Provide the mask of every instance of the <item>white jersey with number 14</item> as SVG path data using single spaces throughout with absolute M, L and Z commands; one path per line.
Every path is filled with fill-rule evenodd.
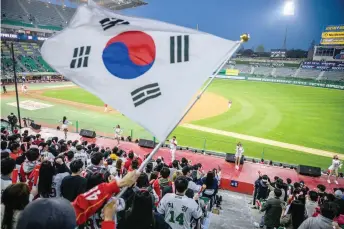
M 202 213 L 201 209 L 194 199 L 192 199 L 185 196 L 181 196 L 173 193 L 167 193 L 162 199 L 159 204 L 157 209 L 159 213 L 165 216 L 165 221 L 170 225 L 172 229 L 190 229 L 191 219 L 198 219 L 201 217 Z

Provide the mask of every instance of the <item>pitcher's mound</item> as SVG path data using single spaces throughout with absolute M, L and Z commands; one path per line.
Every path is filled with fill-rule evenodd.
M 225 98 L 221 96 L 211 92 L 205 92 L 200 99 L 186 116 L 181 123 L 185 123 L 193 121 L 207 118 L 219 115 L 227 111 L 228 109 L 228 99 Z

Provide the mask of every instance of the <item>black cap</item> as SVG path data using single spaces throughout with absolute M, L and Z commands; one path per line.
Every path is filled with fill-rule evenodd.
M 70 202 L 65 199 L 61 198 L 54 198 L 44 199 L 43 198 L 34 201 L 27 205 L 20 215 L 16 229 L 58 229 L 73 229 L 77 226 L 76 223 L 76 215 L 74 210 Z

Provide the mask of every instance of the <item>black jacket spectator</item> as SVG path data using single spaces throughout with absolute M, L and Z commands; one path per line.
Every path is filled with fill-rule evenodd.
M 267 200 L 261 211 L 266 211 L 264 218 L 264 224 L 265 224 L 267 228 L 278 228 L 280 224 L 280 219 L 282 212 L 282 201 L 279 199 L 282 194 L 281 190 L 280 189 L 276 189 L 274 190 L 275 196 L 276 197 L 268 200 Z
M 256 186 L 257 192 L 256 199 L 258 200 L 263 199 L 267 199 L 269 193 L 268 184 L 267 186 L 268 179 L 266 175 L 263 175 L 261 180 L 258 179 L 255 183 L 255 188 Z
M 68 200 L 73 202 L 78 195 L 83 193 L 86 192 L 87 184 L 87 180 L 79 175 L 82 171 L 83 167 L 83 162 L 80 160 L 75 160 L 71 162 L 70 167 L 71 172 L 72 170 L 72 175 L 70 176 L 65 177 L 62 181 L 61 186 L 61 195 Z

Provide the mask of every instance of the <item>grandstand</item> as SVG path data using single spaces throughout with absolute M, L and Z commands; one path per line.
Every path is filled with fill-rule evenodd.
M 1 53 L 2 64 L 1 65 L 2 79 L 8 80 L 12 79 L 13 71 L 10 48 L 13 42 L 16 65 L 16 71 L 21 75 L 35 76 L 54 75 L 58 75 L 42 58 L 39 51 L 42 41 L 46 39 L 56 31 L 64 28 L 70 20 L 75 12 L 75 8 L 70 8 L 63 5 L 58 5 L 36 0 L 2 0 L 1 13 L 2 34 Z M 335 71 L 328 69 L 309 68 L 309 66 L 303 67 L 304 59 L 292 59 L 288 58 L 280 59 L 274 59 L 262 57 L 248 57 L 238 56 L 230 64 L 225 66 L 224 70 L 230 68 L 239 69 L 239 75 L 250 76 L 282 78 L 298 78 L 302 80 L 315 80 L 344 81 L 344 73 L 340 70 L 343 64 Z M 118 1 L 96 0 L 96 3 L 105 7 L 116 10 L 144 5 L 145 3 L 141 1 L 123 0 Z M 320 61 L 329 61 L 333 60 L 332 56 L 339 55 L 341 48 L 336 46 L 331 48 L 317 47 L 315 49 L 313 60 Z M 72 0 L 71 2 L 77 4 L 86 3 L 86 0 Z M 340 62 L 342 60 L 335 60 Z
M 36 0 L 2 0 L 1 9 L 1 23 L 2 27 L 1 46 L 1 66 L 2 80 L 11 81 L 13 77 L 13 69 L 11 55 L 11 43 L 13 43 L 14 53 L 16 64 L 16 72 L 20 75 L 35 76 L 58 75 L 43 59 L 40 54 L 40 48 L 42 41 L 51 36 L 55 31 L 62 30 L 67 24 L 75 13 L 75 8 L 66 7 L 65 5 L 58 5 Z M 130 0 L 121 1 L 94 1 L 104 7 L 116 10 L 139 6 L 147 4 L 139 0 L 132 1 Z M 87 1 L 70 1 L 77 4 L 84 3 Z

